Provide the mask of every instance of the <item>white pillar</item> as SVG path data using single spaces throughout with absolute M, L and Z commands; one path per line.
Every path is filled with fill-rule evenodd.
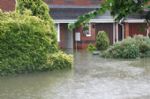
M 125 38 L 125 28 L 123 23 L 122 25 L 122 40 L 126 39 Z
M 113 23 L 113 45 L 115 42 L 115 40 L 116 36 L 115 38 L 116 28 L 116 23 Z
M 118 31 L 119 33 L 118 28 L 118 23 L 116 23 L 116 42 L 118 42 Z
M 57 26 L 57 41 L 60 42 L 60 23 L 58 23 Z
M 149 37 L 150 29 L 150 27 L 148 27 L 147 30 L 147 37 Z

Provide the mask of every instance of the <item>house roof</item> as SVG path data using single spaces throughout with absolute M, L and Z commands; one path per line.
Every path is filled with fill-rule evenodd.
M 55 18 L 56 20 L 59 19 L 65 19 L 69 20 L 72 19 L 76 19 L 80 16 L 95 10 L 99 8 L 99 6 L 89 6 L 91 7 L 83 6 L 78 6 L 80 7 L 74 6 L 51 6 L 50 13 L 54 20 Z M 104 15 L 100 16 L 98 16 L 94 19 L 113 19 L 113 17 L 111 16 L 109 11 L 107 11 Z
M 95 8 L 51 8 L 50 12 L 51 16 L 55 19 L 76 19 L 80 16 L 89 12 L 95 10 Z
M 49 5 L 50 9 L 50 14 L 53 18 L 53 19 L 57 21 L 57 20 L 61 21 L 62 20 L 72 20 L 68 22 L 71 22 L 75 20 L 77 20 L 78 17 L 90 12 L 98 9 L 101 6 L 80 6 L 66 5 L 68 6 L 64 5 Z M 114 23 L 114 18 L 111 16 L 110 11 L 106 11 L 106 13 L 102 15 L 100 15 L 94 18 L 92 22 L 103 22 L 103 20 L 110 22 L 112 22 L 113 21 Z M 143 14 L 134 14 L 130 16 L 126 19 L 129 20 L 142 20 L 141 22 L 143 22 L 142 18 L 143 20 Z

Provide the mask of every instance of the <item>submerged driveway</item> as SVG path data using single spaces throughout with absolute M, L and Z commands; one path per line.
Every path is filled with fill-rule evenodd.
M 1 77 L 0 80 L 0 99 L 150 99 L 150 58 L 143 59 L 129 60 L 121 60 L 107 59 L 101 58 L 98 56 L 92 56 L 91 54 L 84 52 L 76 52 L 78 53 L 74 53 L 74 67 L 72 71 L 67 70 L 51 72 L 47 73 L 38 73 L 23 75 L 14 77 Z

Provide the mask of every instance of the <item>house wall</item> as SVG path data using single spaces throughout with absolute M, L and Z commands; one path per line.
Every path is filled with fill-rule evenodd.
M 133 37 L 135 35 L 142 35 L 146 36 L 147 34 L 147 28 L 146 23 L 125 23 L 125 38 L 127 38 L 129 36 Z
M 129 26 L 129 36 L 131 36 L 131 37 L 135 35 L 142 35 L 146 36 L 147 32 L 147 29 L 146 24 L 142 23 L 130 23 Z
M 94 45 L 95 45 L 96 38 L 96 34 L 95 27 L 92 26 L 95 25 L 94 23 L 92 24 L 90 24 L 90 31 L 88 32 L 91 32 L 91 36 L 87 36 L 83 33 L 83 29 L 84 28 L 80 27 L 76 29 L 75 28 L 74 34 L 79 33 L 80 33 L 81 41 L 76 41 L 78 42 L 74 41 L 74 48 L 81 49 L 86 49 L 90 43 Z
M 0 0 L 0 9 L 2 9 L 4 11 L 13 11 L 15 8 L 15 0 Z
M 147 28 L 145 23 L 126 23 L 127 27 L 126 25 L 126 31 L 127 29 L 126 34 L 127 32 L 126 37 L 129 36 L 133 37 L 135 35 L 142 35 L 146 36 L 147 32 Z
M 98 32 L 101 31 L 106 31 L 104 32 L 108 33 L 109 39 L 110 39 L 110 43 L 113 44 L 113 23 L 98 23 L 100 24 L 96 24 L 96 36 Z
M 99 30 L 100 31 L 106 31 L 108 34 L 110 41 L 111 44 L 113 44 L 113 23 L 91 23 L 91 30 L 90 28 L 91 32 L 91 36 L 87 36 L 83 33 L 83 29 L 84 28 L 80 27 L 76 29 L 75 29 L 74 33 L 75 32 L 74 34 L 78 32 L 80 32 L 81 40 L 81 41 L 74 42 L 74 48 L 76 48 L 76 45 L 78 49 L 86 49 L 90 43 L 94 45 L 96 44 L 96 36 Z

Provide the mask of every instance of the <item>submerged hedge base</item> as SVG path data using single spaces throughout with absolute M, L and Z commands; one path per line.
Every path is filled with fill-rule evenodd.
M 68 55 L 62 52 L 57 52 L 59 53 L 54 53 L 49 55 L 46 63 L 41 65 L 42 66 L 37 66 L 33 64 L 34 65 L 29 66 L 31 65 L 18 65 L 19 64 L 13 65 L 13 62 L 14 64 L 20 60 L 14 59 L 9 60 L 11 59 L 8 60 L 11 62 L 8 62 L 4 64 L 3 65 L 3 61 L 0 65 L 0 75 L 3 76 L 14 74 L 21 74 L 35 72 L 39 72 L 48 71 L 66 69 L 64 68 L 69 69 L 73 68 L 72 67 L 72 64 L 73 60 L 72 55 Z M 22 61 L 20 61 L 20 64 L 21 64 Z M 12 65 L 8 65 L 11 63 Z
M 140 35 L 136 36 L 132 38 L 130 37 L 122 41 L 117 43 L 110 47 L 105 51 L 102 54 L 103 57 L 110 58 L 121 58 L 130 59 L 134 59 L 138 57 L 149 57 L 150 55 L 150 38 L 142 36 L 143 35 Z
M 6 13 L 0 12 L 0 75 L 6 75 L 10 74 L 21 73 L 39 71 L 45 71 L 49 70 L 67 68 L 71 68 L 72 64 L 72 57 L 64 53 L 59 51 L 56 42 L 54 35 L 57 35 L 52 32 L 51 28 L 53 24 L 48 21 L 43 20 L 37 17 L 28 15 L 22 15 L 15 13 Z

